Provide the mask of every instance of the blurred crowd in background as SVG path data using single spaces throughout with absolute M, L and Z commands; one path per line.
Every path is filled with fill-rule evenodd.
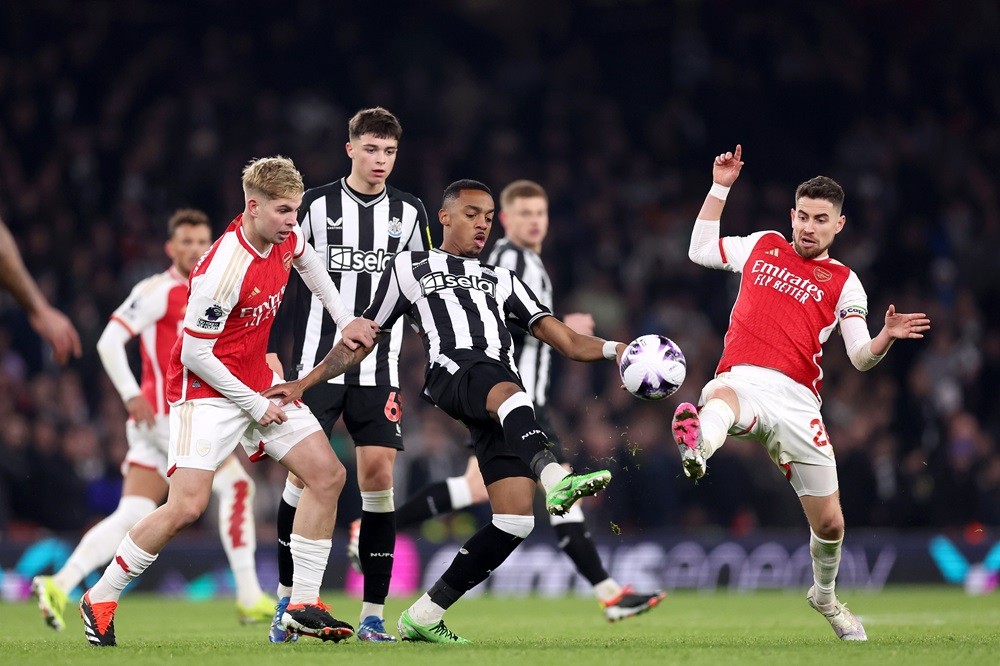
M 175 208 L 193 206 L 209 212 L 218 234 L 242 208 L 241 168 L 252 157 L 281 154 L 294 158 L 310 187 L 347 175 L 346 121 L 358 108 L 381 104 L 399 116 L 405 130 L 391 184 L 422 197 L 431 215 L 435 243 L 441 240 L 436 214 L 443 186 L 461 177 L 481 179 L 498 191 L 513 178 L 542 182 L 550 196 L 551 230 L 542 254 L 554 282 L 556 313 L 590 312 L 601 336 L 626 341 L 645 333 L 663 333 L 682 346 L 689 366 L 682 390 L 664 402 L 644 403 L 621 391 L 613 364 L 555 363 L 550 409 L 566 456 L 578 469 L 609 467 L 616 477 L 608 492 L 585 505 L 593 528 L 633 534 L 652 528 L 751 530 L 803 526 L 796 498 L 759 444 L 732 440 L 712 459 L 707 478 L 696 487 L 682 475 L 668 424 L 677 401 L 694 400 L 715 369 L 739 279 L 691 264 L 686 255 L 691 226 L 711 182 L 712 157 L 742 142 L 746 165 L 723 214 L 722 233 L 736 236 L 771 227 L 787 233 L 795 185 L 822 172 L 845 186 L 847 223 L 831 253 L 856 271 L 868 291 L 872 334 L 880 328 L 886 307 L 930 314 L 934 326 L 926 340 L 898 342 L 880 365 L 864 375 L 853 370 L 836 333 L 826 346 L 823 412 L 837 457 L 848 528 L 1000 525 L 1000 259 L 1000 182 L 995 169 L 1000 160 L 1000 7 L 993 3 L 802 2 L 771 15 L 749 4 L 718 1 L 445 1 L 403 4 L 302 2 L 117 3 L 50 0 L 0 5 L 0 211 L 16 237 L 28 266 L 54 304 L 70 315 L 84 339 L 84 358 L 57 369 L 9 295 L 0 298 L 0 533 L 29 538 L 48 531 L 76 533 L 116 507 L 125 445 L 124 408 L 101 367 L 94 347 L 108 317 L 137 280 L 165 268 L 165 221 Z M 396 502 L 421 485 L 464 470 L 466 430 L 420 399 L 424 358 L 415 336 L 409 336 L 404 354 L 405 452 L 397 461 Z M 272 522 L 285 470 L 267 462 L 252 465 L 261 524 Z M 340 522 L 359 516 L 359 499 L 347 490 Z M 340 429 L 333 442 L 349 466 L 354 450 Z

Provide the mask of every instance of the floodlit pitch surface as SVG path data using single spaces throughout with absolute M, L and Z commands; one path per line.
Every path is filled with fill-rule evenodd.
M 468 647 L 405 643 L 393 645 L 360 643 L 354 639 L 337 645 L 304 638 L 296 644 L 271 645 L 266 642 L 266 626 L 238 626 L 232 602 L 190 602 L 140 594 L 128 595 L 116 621 L 118 648 L 93 648 L 85 642 L 80 618 L 73 610 L 67 618 L 67 630 L 58 634 L 45 627 L 33 603 L 0 603 L 3 631 L 0 640 L 0 660 L 4 664 L 99 664 L 103 666 L 161 664 L 229 665 L 350 663 L 436 666 L 503 663 L 596 666 L 651 664 L 765 664 L 772 666 L 799 664 L 908 664 L 1000 664 L 1000 592 L 974 598 L 953 587 L 894 588 L 872 595 L 845 589 L 843 598 L 864 622 L 870 639 L 867 643 L 841 643 L 822 617 L 807 606 L 803 593 L 707 594 L 676 592 L 649 613 L 614 624 L 607 623 L 592 598 L 479 598 L 464 600 L 447 614 L 449 628 L 476 643 Z M 336 617 L 355 623 L 360 602 L 328 593 Z M 395 634 L 395 620 L 410 600 L 389 599 L 387 624 Z

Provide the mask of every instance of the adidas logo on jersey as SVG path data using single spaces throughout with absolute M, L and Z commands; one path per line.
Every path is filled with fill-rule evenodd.
M 342 228 L 343 224 L 343 217 L 339 218 L 335 221 L 328 217 L 327 218 L 327 229 L 338 229 Z
M 779 250 L 778 248 L 774 248 L 764 252 L 765 254 L 777 257 L 779 256 Z

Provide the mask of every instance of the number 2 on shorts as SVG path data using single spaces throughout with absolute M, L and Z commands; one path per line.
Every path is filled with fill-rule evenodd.
M 818 447 L 828 446 L 829 440 L 823 423 L 819 418 L 811 420 L 810 424 L 811 428 L 815 431 L 813 439 L 813 443 Z

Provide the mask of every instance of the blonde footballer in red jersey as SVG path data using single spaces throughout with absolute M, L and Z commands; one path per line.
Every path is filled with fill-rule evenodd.
M 291 630 L 335 642 L 353 635 L 353 627 L 332 617 L 318 595 L 329 553 L 338 500 L 346 472 L 331 450 L 314 415 L 301 403 L 281 407 L 259 394 L 278 379 L 264 361 L 269 331 L 293 266 L 338 323 L 347 346 L 371 348 L 377 328 L 371 321 L 351 317 L 320 259 L 303 241 L 295 218 L 304 190 L 301 176 L 289 159 L 277 157 L 254 160 L 242 172 L 246 207 L 192 270 L 183 332 L 173 349 L 167 381 L 167 399 L 170 403 L 168 473 L 172 479 L 166 503 L 138 522 L 124 539 L 101 579 L 84 596 L 79 605 L 89 643 L 99 646 L 115 646 L 114 617 L 122 589 L 152 563 L 165 545 L 182 529 L 197 519 L 207 507 L 215 471 L 240 443 L 255 460 L 268 454 L 306 483 L 291 536 L 296 572 L 290 603 L 282 619 Z
M 97 567 L 107 564 L 115 554 L 115 548 L 132 526 L 155 509 L 167 496 L 168 406 L 165 394 L 167 369 L 172 349 L 180 333 L 187 300 L 187 275 L 211 244 L 211 226 L 207 214 L 193 209 L 179 209 L 169 218 L 165 252 L 173 260 L 169 269 L 140 281 L 112 315 L 97 345 L 102 362 L 130 415 L 126 428 L 129 449 L 121 468 L 124 479 L 122 496 L 115 511 L 89 530 L 56 575 L 34 577 L 31 587 L 47 625 L 58 631 L 64 628 L 63 612 L 70 592 Z M 220 536 L 236 582 L 237 614 L 242 623 L 270 620 L 274 600 L 262 592 L 256 573 L 255 551 L 254 482 L 234 455 L 230 455 L 214 478 L 212 491 L 218 498 Z M 125 345 L 136 336 L 140 338 L 141 380 L 137 383 L 129 365 Z
M 687 402 L 677 406 L 671 425 L 686 475 L 696 480 L 707 472 L 707 459 L 723 445 L 727 435 L 761 441 L 799 496 L 811 530 L 810 549 L 815 580 L 806 601 L 826 618 L 841 640 L 867 641 L 863 624 L 836 598 L 835 589 L 844 531 L 834 453 L 821 417 L 822 346 L 838 326 L 853 365 L 862 372 L 875 366 L 896 339 L 921 339 L 931 323 L 924 313 L 900 314 L 889 304 L 881 331 L 872 339 L 867 328 L 868 299 L 858 277 L 849 268 L 829 256 L 829 248 L 845 224 L 843 189 L 832 179 L 820 175 L 801 184 L 795 191 L 795 207 L 791 210 L 792 242 L 776 231 L 762 231 L 746 237 L 720 237 L 720 220 L 727 195 L 743 168 L 742 146 L 714 158 L 713 184 L 695 223 L 688 256 L 699 265 L 741 273 L 740 291 L 733 309 L 716 377 L 702 389 L 699 408 Z

